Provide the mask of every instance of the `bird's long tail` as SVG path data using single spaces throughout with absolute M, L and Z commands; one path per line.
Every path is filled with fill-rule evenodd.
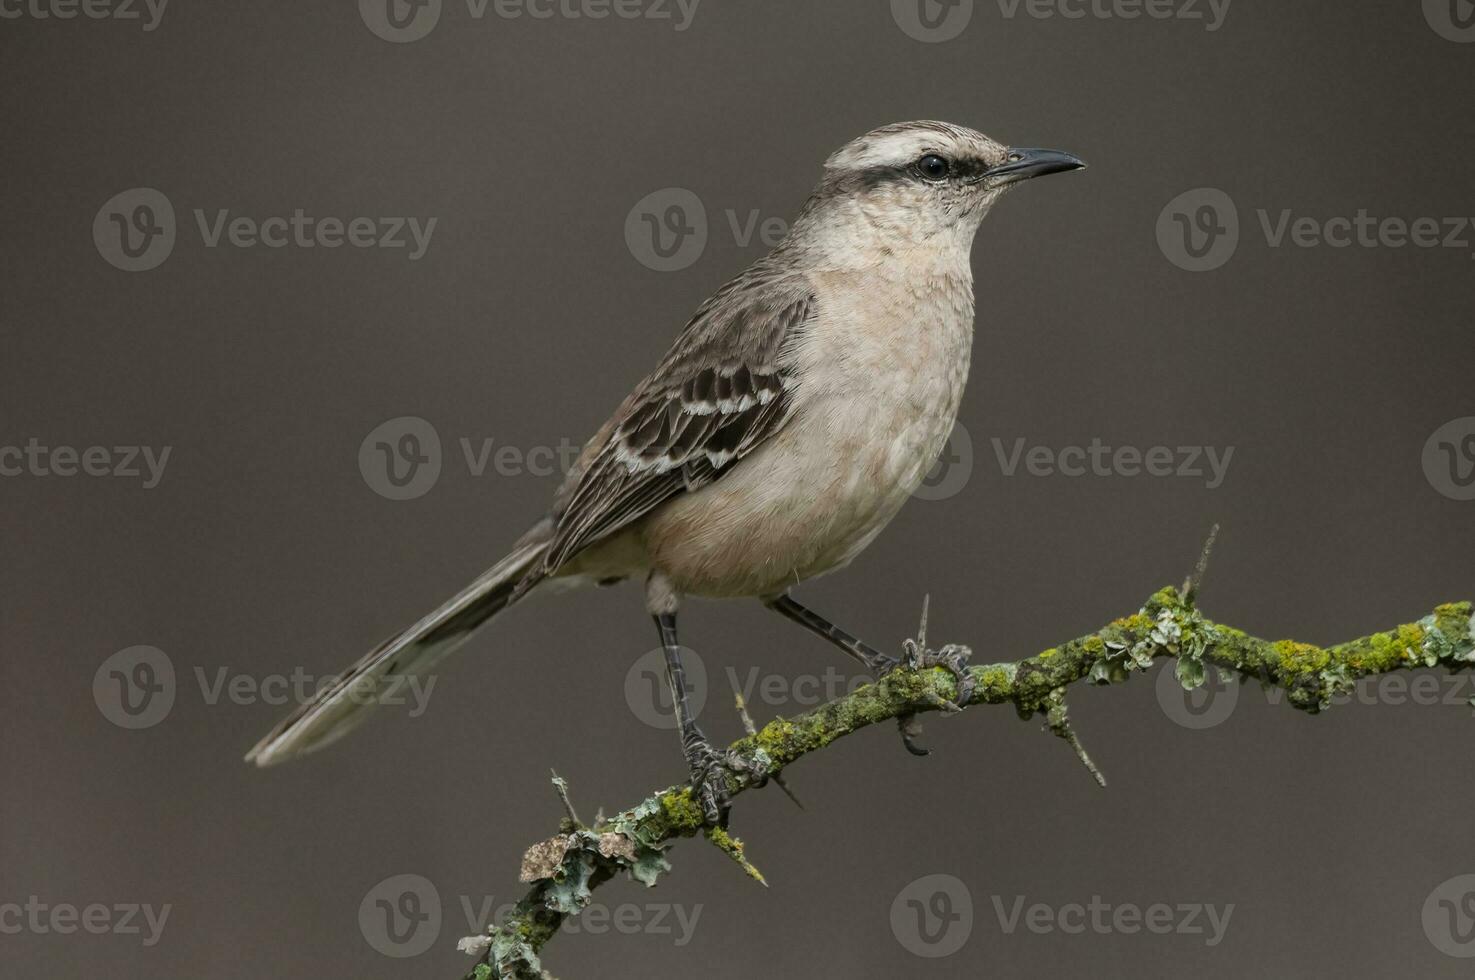
M 409 628 L 385 641 L 284 719 L 245 756 L 246 761 L 265 768 L 317 750 L 345 736 L 364 720 L 386 691 L 398 689 L 404 678 L 423 674 L 462 644 L 477 627 L 527 593 L 546 549 L 547 535 L 540 526 L 525 536 L 507 556 L 434 611 Z

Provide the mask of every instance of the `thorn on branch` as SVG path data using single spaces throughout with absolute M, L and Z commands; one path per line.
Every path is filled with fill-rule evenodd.
M 926 650 L 926 641 L 930 604 L 930 593 L 924 594 L 924 598 L 916 643 L 916 648 L 919 653 Z M 921 664 L 912 664 L 914 668 Z
M 1092 777 L 1104 789 L 1107 784 L 1103 775 L 1089 756 L 1070 723 L 1064 688 L 1055 688 L 1048 697 L 1047 729 L 1057 736 L 1067 741 Z
M 706 827 L 704 832 L 708 840 L 735 861 L 749 877 L 765 887 L 769 887 L 763 874 L 745 858 L 745 846 L 742 841 L 721 828 L 715 827 Z
M 972 654 L 968 647 L 957 645 L 946 645 L 939 651 L 930 650 L 926 645 L 930 600 L 930 594 L 924 596 L 923 606 L 917 638 L 904 641 L 904 652 L 900 667 L 916 671 L 938 666 L 944 667 L 952 673 L 956 682 L 956 700 L 949 701 L 929 691 L 922 698 L 930 709 L 956 714 L 973 701 L 975 682 L 967 667 L 967 663 Z M 898 725 L 905 748 L 913 755 L 926 757 L 931 751 L 915 744 L 915 739 L 921 736 L 922 729 L 914 714 L 904 714 L 897 717 Z
M 1220 530 L 1220 524 L 1216 522 L 1212 527 L 1202 549 L 1200 556 L 1193 571 L 1184 583 L 1183 592 L 1183 598 L 1186 604 L 1190 607 L 1194 605 L 1202 586 L 1213 548 Z
M 930 603 L 930 593 L 926 593 L 924 597 L 917 637 L 904 643 L 904 649 L 902 666 L 915 670 L 920 668 L 926 649 L 926 640 Z M 915 714 L 897 716 L 897 720 L 899 733 L 906 751 L 916 757 L 930 757 L 931 751 L 916 744 L 916 740 L 923 734 L 921 723 Z
M 755 736 L 758 731 L 747 709 L 746 703 L 741 693 L 734 687 L 735 704 L 747 736 Z M 802 803 L 789 786 L 781 773 L 773 773 L 770 777 L 801 811 L 805 809 Z
M 583 825 L 574 809 L 570 799 L 568 783 L 554 771 L 550 768 L 551 781 L 557 792 L 574 829 L 580 829 Z

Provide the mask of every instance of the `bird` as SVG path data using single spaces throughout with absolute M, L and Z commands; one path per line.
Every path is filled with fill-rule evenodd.
M 493 616 L 535 592 L 573 585 L 642 581 L 646 610 L 657 626 L 693 794 L 707 822 L 725 825 L 729 807 L 726 763 L 689 711 L 676 619 L 684 598 L 753 598 L 838 647 L 879 678 L 901 662 L 878 651 L 793 599 L 795 585 L 849 566 L 895 516 L 934 465 L 954 426 L 970 368 L 975 305 L 970 251 L 981 222 L 1004 193 L 1030 178 L 1084 169 L 1084 161 L 1065 151 L 1009 147 L 970 128 L 932 120 L 885 125 L 847 143 L 826 159 L 819 182 L 773 251 L 717 289 L 694 313 L 663 358 L 582 448 L 544 515 L 495 564 L 440 607 L 382 643 L 281 721 L 245 757 L 262 768 L 316 751 L 340 739 L 364 720 L 386 686 L 428 671 Z

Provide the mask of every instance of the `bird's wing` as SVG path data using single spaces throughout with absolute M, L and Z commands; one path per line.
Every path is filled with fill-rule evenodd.
M 581 550 L 629 525 L 673 496 L 707 486 L 784 426 L 791 412 L 793 380 L 788 364 L 792 344 L 816 311 L 812 286 L 800 276 L 765 277 L 759 268 L 729 283 L 700 308 L 656 370 L 644 380 L 588 445 L 555 500 L 553 537 L 540 572 L 548 575 Z

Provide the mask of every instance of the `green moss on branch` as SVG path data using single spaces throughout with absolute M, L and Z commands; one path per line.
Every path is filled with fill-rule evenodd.
M 1416 622 L 1327 648 L 1289 640 L 1265 641 L 1207 619 L 1175 588 L 1156 592 L 1139 612 L 1025 660 L 969 667 L 976 686 L 973 704 L 1012 704 L 1023 717 L 1052 713 L 1056 734 L 1068 734 L 1063 690 L 1076 682 L 1117 683 L 1164 657 L 1177 658 L 1177 677 L 1189 690 L 1205 682 L 1204 665 L 1213 665 L 1288 691 L 1290 704 L 1310 712 L 1322 710 L 1361 678 L 1405 669 L 1441 667 L 1453 671 L 1475 667 L 1475 620 L 1470 602 L 1446 603 Z M 480 958 L 471 976 L 479 980 L 540 980 L 544 975 L 538 955 L 566 918 L 588 905 L 593 889 L 622 872 L 650 886 L 669 868 L 663 853 L 675 840 L 703 833 L 701 813 L 686 785 L 661 789 L 633 807 L 586 829 L 565 820 L 562 834 L 529 850 L 523 877 L 534 885 L 507 921 L 462 944 Z M 937 710 L 956 696 L 956 680 L 947 669 L 938 667 L 918 671 L 902 670 L 806 713 L 787 719 L 776 719 L 729 747 L 729 786 L 734 796 L 762 785 L 787 766 L 845 736 L 881 722 Z M 742 842 L 723 831 L 712 840 L 746 867 Z

